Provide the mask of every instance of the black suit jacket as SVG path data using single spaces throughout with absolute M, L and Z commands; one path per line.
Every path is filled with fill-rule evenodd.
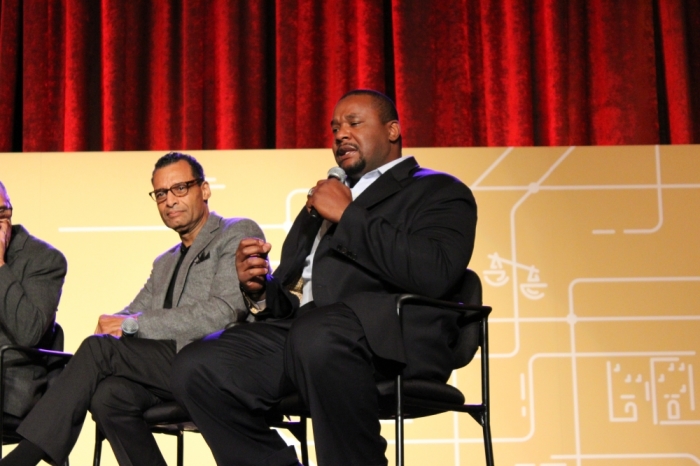
M 396 295 L 403 293 L 417 293 L 436 298 L 452 299 L 471 257 L 474 243 L 476 220 L 476 205 L 470 190 L 453 176 L 418 167 L 414 157 L 408 157 L 380 177 L 349 205 L 338 224 L 331 227 L 320 243 L 314 257 L 312 280 L 314 303 L 319 306 L 342 302 L 351 308 L 360 320 L 372 351 L 381 358 L 407 365 L 405 374 L 446 380 L 454 366 L 452 352 L 459 334 L 456 319 L 451 313 L 431 308 L 417 308 L 409 310 L 404 318 L 403 337 L 396 313 Z M 280 267 L 268 278 L 266 315 L 278 318 L 293 318 L 300 302 L 286 289 L 297 282 L 322 220 L 314 219 L 303 208 L 284 242 Z

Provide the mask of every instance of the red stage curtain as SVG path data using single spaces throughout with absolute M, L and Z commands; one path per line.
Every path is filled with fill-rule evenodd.
M 340 4 L 321 0 L 128 0 L 0 0 L 0 151 L 71 151 L 329 147 L 329 121 L 334 103 L 345 91 L 359 87 L 378 88 L 396 99 L 401 117 L 406 146 L 493 146 L 700 143 L 700 0 L 444 0 L 440 1 L 360 0 Z

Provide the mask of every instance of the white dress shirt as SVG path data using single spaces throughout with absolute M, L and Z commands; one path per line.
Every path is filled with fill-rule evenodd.
M 324 220 L 316 237 L 310 253 L 305 260 L 305 265 L 302 274 L 303 286 L 302 293 L 301 306 L 313 300 L 312 288 L 311 284 L 312 278 L 313 258 L 321 239 L 331 226 L 331 221 Z M 404 160 L 403 156 L 365 174 L 351 189 L 353 201 L 383 174 L 394 166 Z

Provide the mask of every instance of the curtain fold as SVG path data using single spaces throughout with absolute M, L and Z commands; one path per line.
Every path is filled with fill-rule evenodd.
M 14 132 L 21 126 L 14 123 L 21 120 L 22 101 L 20 101 L 22 93 L 21 84 L 21 56 L 22 42 L 21 27 L 22 21 L 20 5 L 20 0 L 3 0 L 0 4 L 0 151 L 21 150 L 21 136 Z
M 345 91 L 360 87 L 379 89 L 397 100 L 406 146 L 605 145 L 609 144 L 700 143 L 700 0 L 447 0 L 439 2 L 409 2 L 397 0 L 359 0 L 342 4 L 313 0 L 166 0 L 155 2 L 144 0 L 0 0 L 0 151 L 77 151 L 296 148 L 330 147 L 329 121 L 335 102 Z

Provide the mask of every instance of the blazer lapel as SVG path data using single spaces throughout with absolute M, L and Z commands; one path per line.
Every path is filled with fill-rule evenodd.
M 214 238 L 220 226 L 221 217 L 212 212 L 209 217 L 205 225 L 199 233 L 187 253 L 180 267 L 173 291 L 173 307 L 177 307 L 185 285 L 190 269 L 194 263 L 203 260 L 207 253 L 204 250 Z
M 273 273 L 285 286 L 298 280 L 304 265 L 305 260 L 311 250 L 319 229 L 323 222 L 323 218 L 314 218 L 308 213 L 304 207 L 296 219 L 285 240 L 282 251 L 280 265 Z
M 153 287 L 156 292 L 153 297 L 154 304 L 155 308 L 162 308 L 165 301 L 165 297 L 174 272 L 174 270 L 180 255 L 180 250 L 181 244 L 179 244 L 165 253 L 162 259 L 162 269 L 163 273 L 155 274 L 153 278 L 154 282 L 154 286 Z
M 370 209 L 374 206 L 402 189 L 407 183 L 411 181 L 411 174 L 415 169 L 420 168 L 414 157 L 410 156 L 403 161 L 399 163 L 383 174 L 354 200 L 353 202 L 363 208 Z
M 6 251 L 6 262 L 11 263 L 16 255 L 23 249 L 26 242 L 29 236 L 27 230 L 21 225 L 13 225 L 12 227 L 11 238 L 9 246 Z

